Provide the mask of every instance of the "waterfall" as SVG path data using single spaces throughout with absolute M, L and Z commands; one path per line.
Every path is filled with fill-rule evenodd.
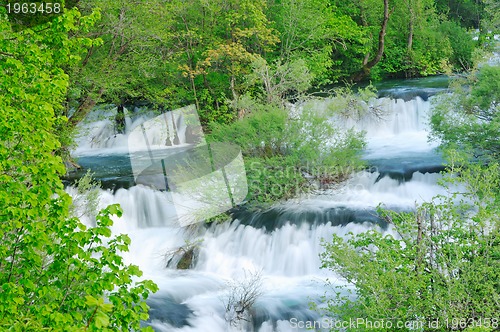
M 128 152 L 128 135 L 137 127 L 142 123 L 155 116 L 154 112 L 138 108 L 132 110 L 124 109 L 125 119 L 125 127 L 123 133 L 119 133 L 116 128 L 115 122 L 115 118 L 117 114 L 117 107 L 111 106 L 105 106 L 93 110 L 77 127 L 78 135 L 76 140 L 77 148 L 71 153 L 75 156 L 105 154 L 122 154 Z
M 142 146 L 142 132 L 138 128 L 142 125 L 147 126 L 147 131 L 150 144 L 155 147 L 163 147 L 169 131 L 172 135 L 175 131 L 179 138 L 178 146 L 186 143 L 186 132 L 187 126 L 184 118 L 178 115 L 174 115 L 171 111 L 165 119 L 166 114 L 159 115 L 151 111 L 138 108 L 131 110 L 124 109 L 125 117 L 125 127 L 123 133 L 118 132 L 116 127 L 115 118 L 117 114 L 117 107 L 109 107 L 109 106 L 95 110 L 78 125 L 78 129 L 77 148 L 71 153 L 74 156 L 117 154 L 122 154 L 134 151 L 133 148 L 137 145 Z M 171 131 L 165 130 L 165 123 Z
M 343 280 L 329 271 L 320 269 L 319 254 L 323 251 L 322 241 L 331 239 L 332 234 L 343 236 L 350 232 L 359 233 L 371 228 L 384 232 L 392 232 L 391 228 L 378 219 L 374 209 L 381 203 L 393 209 L 406 210 L 413 209 L 416 204 L 432 200 L 433 196 L 447 192 L 436 183 L 442 176 L 436 172 L 443 162 L 435 151 L 435 144 L 427 143 L 429 101 L 417 97 L 410 100 L 383 98 L 373 101 L 384 110 L 381 118 L 368 118 L 357 121 L 346 119 L 344 125 L 366 131 L 368 144 L 364 157 L 373 168 L 354 174 L 349 180 L 333 189 L 291 200 L 264 211 L 239 211 L 234 214 L 236 221 L 209 225 L 198 224 L 185 227 L 169 222 L 171 211 L 163 193 L 141 185 L 119 189 L 114 192 L 101 190 L 100 206 L 104 207 L 112 203 L 119 203 L 124 211 L 122 218 L 116 219 L 112 229 L 115 234 L 128 233 L 132 240 L 130 252 L 124 254 L 125 262 L 139 265 L 144 272 L 144 277 L 153 279 L 161 290 L 149 300 L 151 308 L 149 325 L 157 331 L 306 331 L 292 325 L 289 320 L 294 318 L 300 321 L 319 321 L 319 314 L 309 309 L 310 301 L 320 303 L 321 296 L 332 289 L 326 286 L 327 278 L 333 284 L 344 284 Z M 105 165 L 107 156 L 123 152 L 125 141 L 145 117 L 138 117 L 134 121 L 127 119 L 125 134 L 115 135 L 108 120 L 96 120 L 86 125 L 92 133 L 90 140 L 82 141 L 75 154 L 83 155 L 100 155 L 100 163 Z M 248 273 L 260 273 L 262 294 L 256 300 L 250 321 L 235 327 L 228 324 L 223 300 L 234 283 L 243 280 Z M 191 270 L 178 270 L 166 266 L 177 248 L 196 242 L 197 255 Z M 74 194 L 74 188 L 68 187 L 69 194 Z

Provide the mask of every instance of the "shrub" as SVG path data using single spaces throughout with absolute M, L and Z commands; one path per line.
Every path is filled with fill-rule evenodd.
M 327 313 L 344 321 L 360 319 L 366 322 L 384 321 L 394 327 L 400 322 L 412 323 L 419 330 L 461 330 L 479 327 L 496 329 L 499 325 L 500 276 L 499 223 L 500 203 L 500 169 L 498 164 L 492 164 L 484 169 L 477 165 L 456 168 L 456 163 L 465 164 L 463 158 L 451 162 L 450 174 L 460 173 L 461 177 L 449 179 L 466 187 L 466 192 L 456 192 L 450 197 L 439 197 L 418 207 L 414 212 L 398 213 L 380 209 L 379 213 L 388 223 L 392 231 L 386 234 L 372 230 L 344 239 L 335 235 L 332 242 L 324 245 L 326 250 L 322 257 L 323 267 L 331 269 L 355 287 L 354 292 L 341 288 L 336 289 L 337 296 L 328 300 Z M 363 326 L 357 326 L 356 330 L 371 330 Z M 409 330 L 409 326 L 400 326 L 400 330 Z
M 77 219 L 70 216 L 71 199 L 64 191 L 60 177 L 64 172 L 64 164 L 56 152 L 60 145 L 57 126 L 66 119 L 56 115 L 62 108 L 68 85 L 68 77 L 61 68 L 74 58 L 74 53 L 86 40 L 70 39 L 68 34 L 92 18 L 81 18 L 79 12 L 73 9 L 47 23 L 36 33 L 29 28 L 15 33 L 6 19 L 3 6 L 0 10 L 0 30 L 5 38 L 0 45 L 0 131 L 0 330 L 23 331 L 125 331 L 140 329 L 140 321 L 148 318 L 148 308 L 144 300 L 157 286 L 149 280 L 139 281 L 134 279 L 142 274 L 137 266 L 125 264 L 119 254 L 128 250 L 130 239 L 125 235 L 111 237 L 112 215 L 121 216 L 120 207 L 113 205 L 98 213 L 96 227 L 88 228 Z
M 336 182 L 345 179 L 347 175 L 361 167 L 360 151 L 364 146 L 363 135 L 352 130 L 345 130 L 337 126 L 330 117 L 334 114 L 319 111 L 314 109 L 314 102 L 302 104 L 300 111 L 293 117 L 288 110 L 277 106 L 267 105 L 254 110 L 246 117 L 230 125 L 212 124 L 209 140 L 218 141 L 231 141 L 240 146 L 244 157 L 249 183 L 249 200 L 256 202 L 271 202 L 285 198 L 290 198 L 305 190 L 310 189 L 312 183 L 308 180 L 315 180 L 321 183 Z
M 482 66 L 479 71 L 471 74 L 465 79 L 455 80 L 452 84 L 450 94 L 440 95 L 431 114 L 432 138 L 441 141 L 444 147 L 456 147 L 469 152 L 471 156 L 485 161 L 498 160 L 500 153 L 500 145 L 497 138 L 500 134 L 500 67 Z

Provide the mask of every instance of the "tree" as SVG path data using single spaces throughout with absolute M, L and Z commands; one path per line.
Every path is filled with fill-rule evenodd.
M 317 84 L 328 83 L 339 78 L 339 74 L 332 75 L 335 69 L 332 54 L 336 49 L 346 50 L 356 44 L 366 42 L 364 31 L 346 14 L 340 11 L 332 4 L 327 1 L 313 0 L 291 0 L 279 1 L 273 0 L 268 2 L 268 16 L 273 22 L 280 36 L 279 49 L 276 56 L 281 62 L 305 61 L 309 71 L 313 76 L 313 82 Z M 275 60 L 269 56 L 267 60 Z
M 471 71 L 474 65 L 473 60 L 474 42 L 469 33 L 455 22 L 450 21 L 448 22 L 442 22 L 439 27 L 438 31 L 449 40 L 450 47 L 452 52 L 448 57 L 452 65 L 454 65 L 455 69 L 462 71 Z
M 377 79 L 390 76 L 402 76 L 407 77 L 433 75 L 452 70 L 469 70 L 472 66 L 473 40 L 464 28 L 454 21 L 446 19 L 436 8 L 435 2 L 431 0 L 359 0 L 353 1 L 331 0 L 337 15 L 346 15 L 350 17 L 364 38 L 348 39 L 349 43 L 346 49 L 338 48 L 333 51 L 334 70 L 341 72 L 343 77 L 349 77 L 353 80 L 358 80 L 370 78 Z
M 283 107 L 285 103 L 300 100 L 300 96 L 310 88 L 313 76 L 309 71 L 304 60 L 301 59 L 294 61 L 282 63 L 278 61 L 273 65 L 269 65 L 264 59 L 258 58 L 252 64 L 253 69 L 251 73 L 246 76 L 247 84 L 254 87 L 255 90 L 259 91 L 259 86 L 264 89 L 261 93 L 268 104 L 271 104 Z M 243 105 L 243 116 L 245 107 Z
M 182 97 L 184 104 L 191 103 L 196 104 L 202 123 L 206 124 L 211 121 L 230 122 L 236 118 L 236 112 L 230 108 L 230 100 L 237 100 L 243 91 L 244 76 L 251 71 L 251 63 L 257 58 L 262 56 L 273 48 L 278 39 L 267 18 L 264 13 L 265 1 L 237 1 L 231 0 L 201 1 L 173 1 L 168 3 L 168 9 L 174 18 L 168 29 L 171 33 L 170 57 L 166 61 L 168 80 L 170 84 L 165 90 L 167 98 L 177 98 Z
M 480 29 L 481 21 L 484 15 L 484 0 L 436 0 L 436 6 L 439 12 L 444 14 L 448 16 L 452 21 L 458 21 L 463 26 L 467 28 L 473 28 Z
M 491 30 L 497 34 L 500 30 L 500 3 L 494 0 L 484 0 L 486 16 L 482 23 L 483 23 L 484 28 L 487 30 Z
M 433 75 L 445 71 L 449 63 L 456 65 L 457 69 L 463 68 L 457 58 L 461 59 L 466 67 L 472 56 L 472 40 L 465 31 L 458 26 L 442 20 L 437 14 L 432 0 L 398 0 L 393 2 L 394 10 L 387 30 L 385 55 L 376 69 L 384 76 L 403 76 L 407 77 Z M 459 47 L 452 47 L 451 39 L 455 42 L 453 46 L 457 46 L 461 42 L 470 46 L 469 55 L 464 52 L 455 58 L 453 53 Z M 469 39 L 470 43 L 466 44 Z
M 227 77 L 229 81 L 229 89 L 233 101 L 237 101 L 241 93 L 244 76 L 250 72 L 252 62 L 271 50 L 278 40 L 274 30 L 270 27 L 270 23 L 264 12 L 266 5 L 265 0 L 253 1 L 249 0 L 237 1 L 230 1 L 224 0 L 217 4 L 219 8 L 213 6 L 207 7 L 211 11 L 207 14 L 212 17 L 222 15 L 217 21 L 218 25 L 214 26 L 214 30 L 219 33 L 213 43 L 205 50 L 203 62 L 206 72 L 215 72 Z
M 363 65 L 362 72 L 358 75 L 354 77 L 355 82 L 356 81 L 369 75 L 371 68 L 373 67 L 381 60 L 384 53 L 385 45 L 385 35 L 386 35 L 389 18 L 392 12 L 389 8 L 389 0 L 383 0 L 383 16 L 380 27 L 380 30 L 378 34 L 378 44 L 375 55 L 371 60 L 368 52 L 363 61 Z
M 111 237 L 112 215 L 121 216 L 119 206 L 110 206 L 96 216 L 97 227 L 89 228 L 68 213 L 72 199 L 65 193 L 60 177 L 64 171 L 62 159 L 54 153 L 60 146 L 57 129 L 67 121 L 61 114 L 69 82 L 68 75 L 62 70 L 76 61 L 82 46 L 92 46 L 92 41 L 85 38 L 68 38 L 80 29 L 86 29 L 95 22 L 95 16 L 82 16 L 74 9 L 42 25 L 14 32 L 2 6 L 0 10 L 0 30 L 2 34 L 0 41 L 0 106 L 2 116 L 0 122 L 0 329 L 22 331 L 64 330 L 79 331 L 127 331 L 140 328 L 140 321 L 148 318 L 148 308 L 143 300 L 157 286 L 149 280 L 133 281 L 141 272 L 137 266 L 125 264 L 119 253 L 127 250 L 131 240 L 125 235 Z
M 370 77 L 372 68 L 376 66 L 383 58 L 386 48 L 386 37 L 389 27 L 389 19 L 392 15 L 396 7 L 396 1 L 382 0 L 358 0 L 354 1 L 336 0 L 330 1 L 338 13 L 337 15 L 349 15 L 353 22 L 356 22 L 357 30 L 361 32 L 361 38 L 355 41 L 353 45 L 346 50 L 337 50 L 333 55 L 335 61 L 341 64 L 345 63 L 346 68 L 345 73 L 348 74 L 351 81 L 359 81 L 364 79 Z
M 452 94 L 441 95 L 431 114 L 432 137 L 442 142 L 445 147 L 457 147 L 468 152 L 474 157 L 486 161 L 500 159 L 500 145 L 497 138 L 500 134 L 500 67 L 482 66 L 478 71 L 473 73 L 466 78 L 456 80 L 452 85 Z
M 101 18 L 91 29 L 78 32 L 80 36 L 93 39 L 94 43 L 80 54 L 83 59 L 69 70 L 71 84 L 69 90 L 67 112 L 72 108 L 76 109 L 70 118 L 70 124 L 75 125 L 83 119 L 97 103 L 105 102 L 120 105 L 137 101 L 147 101 L 153 104 L 165 104 L 165 89 L 170 85 L 165 74 L 167 69 L 166 64 L 170 57 L 171 37 L 170 29 L 172 16 L 168 6 L 162 1 L 152 1 L 140 2 L 124 0 L 118 1 L 109 1 L 93 0 L 79 3 L 79 9 L 86 15 L 98 10 Z

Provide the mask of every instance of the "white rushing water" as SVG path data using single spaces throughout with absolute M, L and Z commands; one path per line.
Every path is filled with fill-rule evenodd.
M 158 331 L 302 331 L 289 321 L 293 318 L 302 321 L 322 319 L 309 308 L 309 301 L 317 302 L 328 289 L 325 285 L 327 278 L 334 284 L 344 283 L 329 271 L 320 269 L 321 240 L 330 240 L 332 234 L 344 235 L 350 232 L 358 233 L 373 227 L 386 232 L 378 224 L 373 209 L 381 202 L 392 208 L 411 209 L 418 203 L 429 201 L 434 195 L 446 193 L 437 183 L 440 174 L 414 171 L 409 167 L 398 174 L 399 163 L 406 164 L 408 156 L 422 156 L 424 165 L 436 155 L 433 151 L 435 145 L 427 143 L 426 117 L 431 103 L 418 98 L 409 101 L 385 99 L 379 101 L 386 111 L 384 119 L 362 121 L 353 125 L 367 132 L 368 145 L 365 156 L 368 160 L 379 161 L 380 170 L 359 172 L 339 188 L 290 201 L 271 211 L 256 212 L 230 224 L 226 223 L 206 228 L 202 225 L 193 225 L 187 228 L 167 223 L 169 212 L 162 193 L 140 185 L 127 189 L 101 192 L 101 207 L 118 202 L 124 210 L 123 217 L 116 220 L 112 230 L 116 233 L 128 233 L 132 240 L 131 251 L 124 256 L 127 262 L 139 265 L 144 272 L 144 277 L 153 279 L 161 290 L 151 298 L 151 326 Z M 127 136 L 145 118 L 139 118 L 134 121 L 127 120 L 125 134 L 116 134 L 109 119 L 85 125 L 91 134 L 74 153 L 81 155 L 124 153 Z M 228 292 L 255 272 L 260 272 L 262 287 L 253 310 L 254 322 L 233 326 L 228 323 L 224 302 Z M 199 241 L 199 254 L 192 269 L 183 271 L 166 267 L 178 247 Z M 73 194 L 74 188 L 68 188 Z

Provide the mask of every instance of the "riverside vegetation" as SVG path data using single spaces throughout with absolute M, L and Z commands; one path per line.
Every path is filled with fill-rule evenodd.
M 1 58 L 0 102 L 2 115 L 0 122 L 0 285 L 0 329 L 15 331 L 109 331 L 139 329 L 141 319 L 148 318 L 148 309 L 143 299 L 156 290 L 156 285 L 148 280 L 135 280 L 142 274 L 137 266 L 125 264 L 119 253 L 127 251 L 130 240 L 127 235 L 111 236 L 112 215 L 121 216 L 120 206 L 112 205 L 99 212 L 96 218 L 96 227 L 88 228 L 70 213 L 71 198 L 64 192 L 61 177 L 65 172 L 61 157 L 54 155 L 61 145 L 58 128 L 65 125 L 65 118 L 59 116 L 67 91 L 69 78 L 62 68 L 71 64 L 80 47 L 93 44 L 91 40 L 84 38 L 69 38 L 69 35 L 80 29 L 85 30 L 94 22 L 96 16 L 82 17 L 77 10 L 71 10 L 42 27 L 14 33 L 3 12 L 0 24 L 3 38 L 0 42 Z
M 417 206 L 414 212 L 397 213 L 380 208 L 379 213 L 388 223 L 393 235 L 370 231 L 345 239 L 335 235 L 332 242 L 325 243 L 325 252 L 322 256 L 323 266 L 336 272 L 356 287 L 354 291 L 336 289 L 337 298 L 328 299 L 327 314 L 346 320 L 360 318 L 390 325 L 396 329 L 439 330 L 494 331 L 500 327 L 500 242 L 500 171 L 498 155 L 499 142 L 496 138 L 500 133 L 498 122 L 500 111 L 499 97 L 500 87 L 493 78 L 500 74 L 500 67 L 483 66 L 465 79 L 460 79 L 452 83 L 452 93 L 440 97 L 431 116 L 432 136 L 440 139 L 448 164 L 447 175 L 443 184 L 448 188 L 449 196 L 436 197 L 433 201 Z M 353 330 L 371 330 L 362 326 Z
M 482 48 L 492 46 L 489 31 L 499 31 L 498 5 L 497 1 L 363 0 L 352 1 L 284 0 L 142 1 L 82 1 L 59 16 L 25 28 L 12 23 L 4 6 L 0 7 L 0 143 L 0 329 L 18 331 L 108 331 L 140 329 L 140 321 L 148 318 L 145 298 L 158 287 L 150 281 L 137 279 L 142 274 L 136 266 L 124 264 L 119 253 L 127 251 L 130 240 L 126 235 L 111 236 L 112 215 L 121 215 L 119 206 L 111 206 L 96 214 L 96 227 L 87 228 L 76 218 L 60 178 L 65 172 L 63 161 L 68 158 L 75 127 L 98 103 L 111 103 L 120 106 L 144 100 L 163 110 L 194 103 L 212 140 L 227 141 L 228 136 L 241 146 L 249 171 L 251 200 L 261 203 L 291 197 L 307 185 L 304 174 L 319 175 L 323 181 L 339 181 L 363 165 L 357 156 L 365 144 L 360 133 L 344 132 L 329 120 L 332 115 L 356 113 L 370 97 L 370 87 L 357 96 L 346 90 L 338 90 L 336 98 L 347 107 L 318 113 L 305 96 L 310 89 L 337 82 L 390 77 L 410 77 L 471 69 Z M 436 135 L 448 145 L 458 144 L 472 155 L 460 159 L 459 173 L 472 190 L 459 206 L 447 200 L 421 207 L 413 214 L 385 214 L 401 235 L 401 240 L 373 233 L 345 242 L 338 239 L 328 246 L 323 262 L 357 284 L 357 301 L 332 302 L 329 311 L 334 314 L 426 320 L 454 317 L 460 310 L 473 322 L 498 313 L 498 145 L 498 87 L 493 84 L 499 68 L 484 68 L 466 85 L 456 89 L 458 99 L 448 99 L 432 118 Z M 446 113 L 456 109 L 464 122 L 450 122 Z M 475 44 L 467 30 L 479 28 L 479 41 Z M 289 104 L 302 105 L 295 115 L 289 113 Z M 316 172 L 326 165 L 329 173 Z M 354 262 L 366 264 L 363 271 Z

